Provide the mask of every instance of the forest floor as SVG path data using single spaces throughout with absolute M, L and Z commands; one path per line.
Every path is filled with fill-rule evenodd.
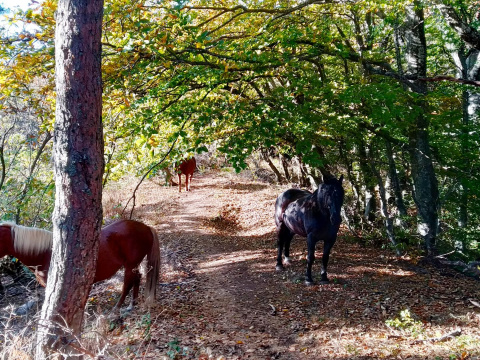
M 276 237 L 273 217 L 275 197 L 287 187 L 252 180 L 248 177 L 222 171 L 195 173 L 191 192 L 178 193 L 178 188 L 164 187 L 154 180 L 142 184 L 137 195 L 134 217 L 154 227 L 158 231 L 162 253 L 161 277 L 156 305 L 145 310 L 141 303 L 130 314 L 120 317 L 108 313 L 120 294 L 122 274 L 94 286 L 87 308 L 87 322 L 84 341 L 91 340 L 89 347 L 94 354 L 104 353 L 104 359 L 280 359 L 285 360 L 308 359 L 480 359 L 480 283 L 451 269 L 420 265 L 419 260 L 407 257 L 397 258 L 391 251 L 366 247 L 347 241 L 342 228 L 330 258 L 329 269 L 330 285 L 304 286 L 306 243 L 301 237 L 292 242 L 293 264 L 282 272 L 275 271 Z M 136 184 L 127 182 L 108 189 L 104 201 L 105 217 L 117 218 Z M 319 243 L 313 272 L 318 284 L 322 247 Z M 1 309 L 5 309 L 5 297 L 0 303 Z

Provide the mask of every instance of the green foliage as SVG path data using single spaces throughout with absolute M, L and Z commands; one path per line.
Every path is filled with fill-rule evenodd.
M 54 190 L 53 176 L 50 165 L 50 149 L 51 143 L 49 134 L 41 131 L 33 117 L 29 117 L 25 114 L 25 118 L 21 120 L 0 111 L 0 115 L 2 122 L 0 126 L 0 164 L 0 180 L 0 219 L 11 220 L 28 225 L 34 225 L 47 228 L 51 226 L 50 221 L 51 213 L 53 209 L 55 189 Z M 41 147 L 44 142 L 46 147 Z
M 415 95 L 400 81 L 406 70 L 405 50 L 401 38 L 405 25 L 405 1 L 365 1 L 337 4 L 302 3 L 295 7 L 285 1 L 244 2 L 242 6 L 228 0 L 217 6 L 205 1 L 176 3 L 108 0 L 104 6 L 103 49 L 103 113 L 106 161 L 105 182 L 118 180 L 126 174 L 141 175 L 164 156 L 174 142 L 174 147 L 165 166 L 186 156 L 205 151 L 211 145 L 224 154 L 236 171 L 246 168 L 249 156 L 256 151 L 268 149 L 271 154 L 298 160 L 307 175 L 319 180 L 320 170 L 346 174 L 353 191 L 346 204 L 352 228 L 369 241 L 383 236 L 382 214 L 376 209 L 373 220 L 364 218 L 365 200 L 360 190 L 377 186 L 379 182 L 368 169 L 373 161 L 384 182 L 389 176 L 389 159 L 385 142 L 390 142 L 405 201 L 407 214 L 399 215 L 393 200 L 389 207 L 390 215 L 407 225 L 394 229 L 404 249 L 418 245 L 416 234 L 417 210 L 412 196 L 413 190 L 408 139 L 420 113 L 425 117 L 440 191 L 442 230 L 439 245 L 446 249 L 459 248 L 468 259 L 480 256 L 475 240 L 480 223 L 478 175 L 479 149 L 475 123 L 465 124 L 462 97 L 468 87 L 450 82 L 430 83 L 427 96 Z M 54 82 L 54 16 L 56 1 L 46 0 L 38 7 L 12 15 L 12 22 L 21 25 L 22 31 L 14 35 L 2 34 L 0 53 L 4 66 L 0 71 L 1 109 L 8 115 L 20 110 L 10 102 L 12 98 L 38 120 L 33 136 L 38 139 L 52 129 L 55 103 Z M 51 185 L 47 172 L 28 178 L 28 151 L 22 150 L 12 163 L 11 172 L 2 190 L 4 215 L 47 219 L 52 206 Z M 451 50 L 465 50 L 465 44 L 436 7 L 426 3 L 425 27 L 428 46 L 428 76 L 439 74 L 456 76 L 457 70 L 452 64 Z M 474 31 L 478 31 L 477 4 L 456 0 L 448 3 Z M 463 205 L 467 207 L 468 223 L 463 228 L 456 225 Z M 38 203 L 45 203 L 35 217 L 27 212 Z M 44 170 L 48 167 L 49 156 L 40 159 Z
M 150 341 L 151 337 L 151 329 L 152 323 L 150 311 L 142 316 L 141 320 L 138 325 L 139 327 L 144 329 L 144 331 L 143 335 L 144 341 Z
M 170 359 L 176 359 L 179 357 L 188 356 L 190 351 L 188 347 L 183 347 L 180 345 L 180 341 L 177 339 L 173 339 L 175 340 L 170 341 L 167 345 L 169 349 L 167 352 L 167 356 L 168 355 Z
M 388 319 L 384 322 L 387 326 L 406 333 L 413 336 L 417 336 L 423 333 L 425 329 L 422 322 L 414 319 L 408 309 L 400 311 L 399 317 L 392 319 Z

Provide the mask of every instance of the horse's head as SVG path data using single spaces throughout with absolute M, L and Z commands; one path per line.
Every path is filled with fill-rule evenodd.
M 6 255 L 10 255 L 13 250 L 12 230 L 11 229 L 14 224 L 12 223 L 0 223 L 0 258 L 1 258 Z
M 343 175 L 341 175 L 339 179 L 333 177 L 326 180 L 325 179 L 325 183 L 320 185 L 318 190 L 317 197 L 317 201 L 323 208 L 328 209 L 330 216 L 330 220 L 331 224 L 339 224 L 341 221 L 341 208 L 343 204 L 344 198 L 344 190 L 342 185 L 343 181 Z

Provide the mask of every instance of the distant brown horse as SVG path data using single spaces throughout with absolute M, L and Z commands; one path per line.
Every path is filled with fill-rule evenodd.
M 181 175 L 184 174 L 186 178 L 185 189 L 186 191 L 190 191 L 190 187 L 194 171 L 195 171 L 196 167 L 196 161 L 194 157 L 191 158 L 182 160 L 176 167 L 176 170 L 178 174 L 178 178 L 179 192 L 181 192 Z
M 130 306 L 132 308 L 138 296 L 141 277 L 137 267 L 146 255 L 148 270 L 146 279 L 145 296 L 145 303 L 152 304 L 155 299 L 157 282 L 159 274 L 160 254 L 158 237 L 154 229 L 140 222 L 131 220 L 120 220 L 102 229 L 100 237 L 97 265 L 94 282 L 98 282 L 112 277 L 121 267 L 125 268 L 124 280 L 122 294 L 115 307 L 120 307 L 133 286 L 133 293 Z M 0 223 L 0 258 L 6 255 L 11 255 L 19 259 L 19 261 L 33 270 L 38 281 L 45 286 L 49 269 L 52 249 L 52 232 L 40 229 L 21 226 L 11 223 Z

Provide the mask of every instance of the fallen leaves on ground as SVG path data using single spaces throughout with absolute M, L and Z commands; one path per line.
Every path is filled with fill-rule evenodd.
M 113 359 L 425 359 L 480 359 L 480 307 L 480 282 L 447 268 L 438 268 L 406 258 L 396 258 L 392 252 L 347 242 L 341 233 L 330 257 L 329 269 L 330 285 L 304 286 L 306 245 L 304 239 L 296 237 L 292 244 L 293 264 L 282 272 L 275 272 L 276 238 L 273 214 L 276 196 L 286 188 L 256 181 L 230 173 L 210 172 L 194 176 L 191 192 L 178 193 L 176 188 L 162 187 L 152 181 L 141 186 L 134 217 L 156 227 L 162 246 L 162 276 L 157 304 L 148 310 L 140 306 L 119 321 L 106 320 L 105 341 L 106 352 Z M 89 327 L 99 329 L 92 323 L 113 306 L 120 291 L 121 276 L 95 286 L 88 309 Z M 119 204 L 117 199 L 128 198 L 133 184 L 126 185 L 106 193 L 106 203 Z M 313 271 L 318 284 L 322 246 L 318 243 L 316 260 Z M 461 328 L 461 334 L 436 342 L 428 340 L 454 332 Z M 105 214 L 112 216 L 116 210 L 105 206 Z

